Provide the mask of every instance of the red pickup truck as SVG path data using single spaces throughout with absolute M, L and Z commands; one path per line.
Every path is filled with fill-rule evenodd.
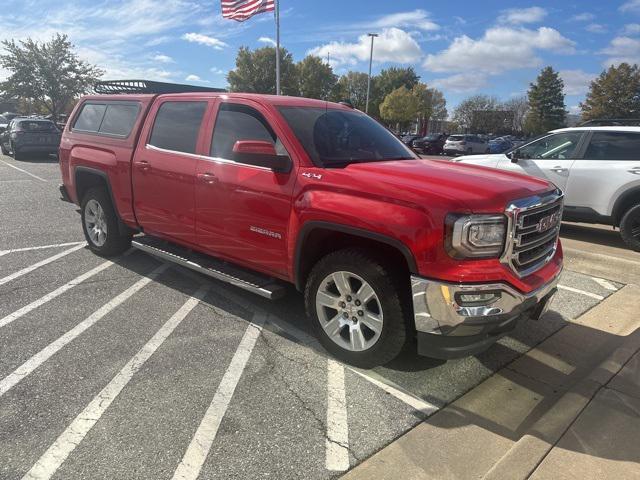
M 478 353 L 512 330 L 522 317 L 539 319 L 556 290 L 563 257 L 558 237 L 563 203 L 562 193 L 546 181 L 482 167 L 421 159 L 375 120 L 347 105 L 294 97 L 195 91 L 184 93 L 92 95 L 82 98 L 66 125 L 60 146 L 61 190 L 62 198 L 80 205 L 82 226 L 90 249 L 101 256 L 117 255 L 132 246 L 271 299 L 281 298 L 290 283 L 304 293 L 306 308 L 320 342 L 335 356 L 356 366 L 369 367 L 389 362 L 416 338 L 418 354 L 446 359 Z

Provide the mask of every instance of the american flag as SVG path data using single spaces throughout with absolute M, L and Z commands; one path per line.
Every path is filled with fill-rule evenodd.
M 221 0 L 223 17 L 235 20 L 241 22 L 247 20 L 252 16 L 260 13 L 275 10 L 275 0 Z

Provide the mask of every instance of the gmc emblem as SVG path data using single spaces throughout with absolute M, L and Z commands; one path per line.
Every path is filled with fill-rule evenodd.
M 537 232 L 545 232 L 555 227 L 559 224 L 561 217 L 561 212 L 557 212 L 550 215 L 542 218 L 537 225 Z

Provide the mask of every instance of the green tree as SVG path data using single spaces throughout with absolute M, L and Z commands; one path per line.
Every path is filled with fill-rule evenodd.
M 434 88 L 428 88 L 426 84 L 422 83 L 416 83 L 411 91 L 416 100 L 417 108 L 417 116 L 419 120 L 419 124 L 418 131 L 422 133 L 426 130 L 428 123 L 431 119 L 440 120 L 447 118 L 446 101 L 442 92 Z
M 462 101 L 455 109 L 453 113 L 453 120 L 461 128 L 466 130 L 474 128 L 484 129 L 484 125 L 479 125 L 478 116 L 478 112 L 489 112 L 498 110 L 500 103 L 496 97 L 484 95 L 474 95 Z
M 383 69 L 378 75 L 372 77 L 372 87 L 370 96 L 369 113 L 373 116 L 379 116 L 379 111 L 380 105 L 386 97 L 388 95 L 395 90 L 403 86 L 410 90 L 418 83 L 420 78 L 412 67 L 403 68 L 399 67 L 392 67 L 387 69 Z
M 236 68 L 228 73 L 227 78 L 231 91 L 238 92 L 276 94 L 276 52 L 275 47 L 265 47 L 252 51 L 247 47 L 240 47 L 236 59 Z M 285 49 L 280 48 L 281 88 L 282 95 L 299 95 L 296 68 L 291 54 Z
M 401 128 L 416 118 L 418 111 L 418 106 L 415 95 L 405 86 L 401 86 L 386 96 L 380 107 L 380 114 L 383 119 L 389 123 Z
M 323 62 L 319 57 L 310 55 L 299 62 L 296 66 L 298 82 L 299 95 L 303 97 L 321 99 L 328 99 L 329 95 L 334 91 L 338 78 L 333 72 L 331 66 Z
M 353 71 L 349 71 L 348 73 L 340 77 L 331 97 L 333 101 L 340 101 L 347 100 L 351 102 L 355 108 L 364 111 L 366 103 L 367 82 L 368 78 L 367 74 Z M 375 82 L 372 78 L 372 91 L 375 87 Z
M 543 133 L 564 126 L 566 117 L 566 111 L 564 99 L 564 84 L 558 73 L 551 67 L 547 67 L 542 70 L 535 83 L 532 83 L 528 92 L 529 106 L 529 111 L 525 123 L 525 129 L 528 133 L 535 134 Z
M 7 96 L 16 98 L 32 105 L 35 111 L 43 110 L 50 114 L 55 120 L 77 97 L 87 92 L 103 74 L 100 69 L 80 59 L 73 51 L 73 46 L 66 35 L 56 34 L 50 41 L 41 43 L 30 39 L 17 43 L 13 40 L 1 42 L 6 53 L 0 56 L 0 66 L 9 71 L 10 75 L 4 82 L 0 83 L 0 88 Z
M 586 97 L 585 102 L 581 104 L 582 114 L 584 120 L 600 118 L 637 118 L 640 114 L 640 69 L 637 64 L 632 66 L 627 63 L 622 63 L 618 66 L 612 66 L 607 70 L 603 71 L 598 78 L 591 83 L 589 92 Z

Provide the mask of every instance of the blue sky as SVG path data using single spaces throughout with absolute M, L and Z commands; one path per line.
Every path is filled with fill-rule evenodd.
M 481 1 L 369 0 L 281 0 L 281 27 L 282 45 L 292 52 L 297 61 L 310 52 L 326 57 L 328 52 L 336 74 L 351 70 L 366 71 L 368 59 L 367 31 L 379 33 L 374 54 L 374 71 L 391 66 L 413 66 L 425 82 L 442 90 L 451 108 L 468 95 L 484 92 L 504 99 L 523 94 L 542 66 L 551 65 L 560 72 L 566 83 L 567 106 L 572 111 L 584 97 L 589 82 L 607 66 L 624 61 L 640 63 L 640 0 L 520 1 L 485 0 Z M 180 0 L 4 0 L 0 15 L 0 39 L 30 37 L 44 40 L 56 32 L 68 33 L 82 57 L 102 67 L 110 78 L 142 78 L 226 86 L 226 73 L 233 67 L 238 46 L 256 48 L 272 42 L 275 33 L 272 14 L 262 14 L 242 23 L 221 19 L 219 1 Z M 7 75 L 0 69 L 0 80 Z

